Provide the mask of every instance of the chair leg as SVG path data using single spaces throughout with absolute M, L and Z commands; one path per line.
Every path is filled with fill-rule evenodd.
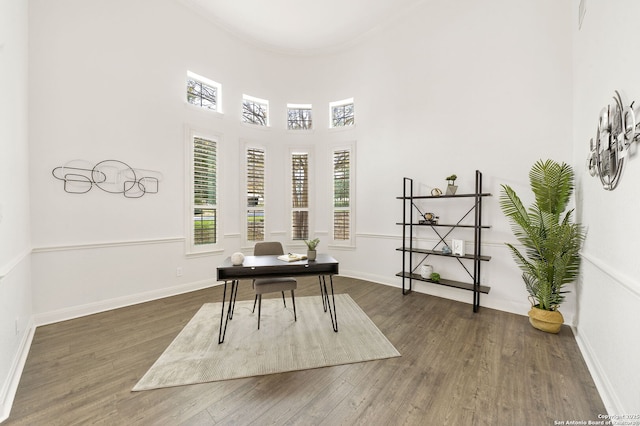
M 291 290 L 291 294 L 293 307 L 294 315 L 294 321 L 297 321 L 297 317 L 296 310 L 295 301 L 294 290 Z
M 282 294 L 283 302 L 286 309 L 286 303 L 284 291 L 282 291 Z
M 260 325 L 261 307 L 261 300 L 262 298 L 260 293 L 258 296 L 257 294 L 258 300 L 258 330 L 260 329 Z
M 258 298 L 258 294 L 255 295 L 254 303 L 252 311 L 253 314 L 255 311 L 255 309 Z

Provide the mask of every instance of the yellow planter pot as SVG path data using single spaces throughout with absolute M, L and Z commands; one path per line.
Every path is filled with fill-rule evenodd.
M 532 307 L 528 314 L 531 325 L 535 328 L 550 333 L 557 333 L 559 332 L 564 321 L 562 314 L 558 311 L 550 311 L 544 310 L 534 307 Z

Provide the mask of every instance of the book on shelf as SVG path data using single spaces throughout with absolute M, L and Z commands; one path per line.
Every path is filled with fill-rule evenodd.
M 284 255 L 278 256 L 278 259 L 287 262 L 291 262 L 295 261 L 306 260 L 307 259 L 307 255 L 303 254 L 289 253 Z

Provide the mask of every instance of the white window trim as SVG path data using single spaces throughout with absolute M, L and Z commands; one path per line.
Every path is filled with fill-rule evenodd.
M 241 122 L 245 125 L 251 126 L 257 128 L 271 128 L 270 121 L 270 108 L 269 101 L 267 100 L 244 94 L 242 96 L 242 104 L 240 105 L 241 109 L 240 113 L 241 118 Z M 266 104 L 266 125 L 262 126 L 258 124 L 246 122 L 242 119 L 243 117 L 243 104 L 245 100 L 257 103 Z
M 292 187 L 293 183 L 291 165 L 291 156 L 294 154 L 299 154 L 303 153 L 308 155 L 308 173 L 309 177 L 308 196 L 308 211 L 309 231 L 308 235 L 309 239 L 315 238 L 315 198 L 315 187 L 314 183 L 315 177 L 315 163 L 314 146 L 290 146 L 287 152 L 287 193 L 286 197 L 287 201 L 287 219 L 286 223 L 287 229 L 287 237 L 288 245 L 295 247 L 307 247 L 302 240 L 294 240 L 292 233 L 292 218 L 293 206 Z
M 191 71 L 187 70 L 187 77 L 200 82 L 217 89 L 216 105 L 216 109 L 203 108 L 195 105 L 191 104 L 185 99 L 185 103 L 191 107 L 223 115 L 222 101 L 223 99 L 222 88 L 221 84 L 205 77 L 199 75 Z
M 264 175 L 265 183 L 265 196 L 264 210 L 265 218 L 264 229 L 265 241 L 267 241 L 269 233 L 268 210 L 269 197 L 268 170 L 268 163 L 269 157 L 267 148 L 265 145 L 242 139 L 240 144 L 241 148 L 240 158 L 242 159 L 242 177 L 241 182 L 243 194 L 240 201 L 240 209 L 242 220 L 242 236 L 243 246 L 248 247 L 253 247 L 257 241 L 249 241 L 248 238 L 246 218 L 247 206 L 246 193 L 247 183 L 247 162 L 246 153 L 248 149 L 253 148 L 264 150 L 265 160 L 265 177 Z
M 355 127 L 356 121 L 356 117 L 355 106 L 354 97 L 332 102 L 329 103 L 329 129 L 349 129 Z M 354 104 L 354 124 L 349 126 L 333 126 L 333 108 L 337 106 L 343 106 L 350 104 Z
M 356 200 L 356 141 L 351 141 L 333 145 L 330 147 L 329 164 L 329 171 L 328 176 L 330 177 L 329 194 L 330 206 L 329 215 L 330 227 L 329 246 L 347 248 L 356 248 L 355 230 L 356 206 L 355 200 Z M 334 197 L 333 173 L 334 175 L 333 162 L 334 152 L 340 150 L 350 150 L 350 180 L 349 191 L 350 203 L 349 240 L 334 240 Z
M 223 252 L 224 248 L 223 240 L 221 207 L 222 203 L 221 196 L 221 192 L 222 162 L 219 161 L 223 144 L 223 138 L 222 134 L 214 132 L 201 130 L 189 125 L 185 125 L 185 205 L 185 252 L 187 256 Z M 194 201 L 193 189 L 194 185 L 193 163 L 194 159 L 193 146 L 193 140 L 195 136 L 216 141 L 216 156 L 217 160 L 216 169 L 216 243 L 204 245 L 194 245 L 194 239 L 193 221 Z

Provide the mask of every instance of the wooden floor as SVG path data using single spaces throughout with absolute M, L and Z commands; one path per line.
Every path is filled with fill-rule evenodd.
M 266 376 L 138 392 L 129 391 L 204 303 L 221 300 L 222 289 L 217 287 L 37 328 L 9 419 L 2 425 L 208 425 L 212 424 L 389 425 L 553 425 L 555 420 L 596 420 L 605 410 L 570 330 L 566 325 L 558 335 L 545 334 L 532 328 L 525 317 L 483 308 L 475 315 L 470 305 L 417 293 L 403 296 L 400 289 L 342 277 L 335 277 L 336 292 L 349 294 L 402 354 L 398 358 Z M 317 280 L 302 279 L 296 296 L 318 295 Z M 237 299 L 252 299 L 249 285 L 243 282 Z

